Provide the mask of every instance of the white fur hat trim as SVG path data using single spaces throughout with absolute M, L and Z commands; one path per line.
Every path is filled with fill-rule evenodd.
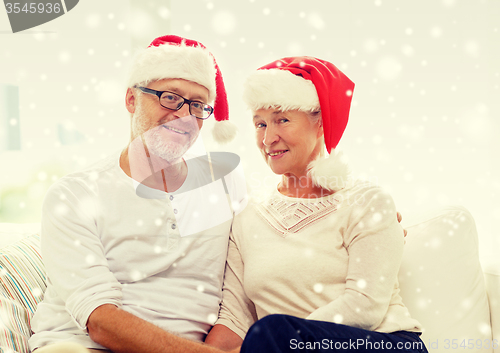
M 342 152 L 338 152 L 332 148 L 331 154 L 327 157 L 317 159 L 311 162 L 308 167 L 308 173 L 311 177 L 314 184 L 321 187 L 335 192 L 344 188 L 345 188 L 350 178 L 350 170 L 347 161 Z
M 283 111 L 290 110 L 315 111 L 320 109 L 320 105 L 315 86 L 312 82 L 294 74 L 286 70 L 276 69 L 263 69 L 258 70 L 248 77 L 245 83 L 243 98 L 245 102 L 251 110 L 266 109 L 273 107 L 280 107 Z
M 201 47 L 194 47 L 186 46 L 184 43 L 179 46 L 166 44 L 158 46 L 151 46 L 141 51 L 135 58 L 133 65 L 131 69 L 128 87 L 132 87 L 137 84 L 162 79 L 182 79 L 194 82 L 209 89 L 209 101 L 211 102 L 215 99 L 216 93 L 216 82 L 215 84 L 216 70 L 214 60 L 209 51 Z
M 222 121 L 216 121 L 215 125 L 212 131 L 213 136 L 216 141 L 223 144 L 229 142 L 235 138 L 237 131 L 237 126 L 228 120 L 224 120 Z

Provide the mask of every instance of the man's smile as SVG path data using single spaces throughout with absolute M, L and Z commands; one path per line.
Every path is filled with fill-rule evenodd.
M 185 135 L 189 134 L 188 132 L 177 128 L 171 127 L 173 126 L 161 125 L 168 130 L 172 131 L 176 133 Z

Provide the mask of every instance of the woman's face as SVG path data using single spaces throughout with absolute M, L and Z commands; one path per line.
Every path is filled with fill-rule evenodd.
M 319 121 L 313 123 L 306 113 L 295 110 L 284 112 L 278 109 L 261 109 L 254 112 L 253 121 L 256 133 L 256 142 L 266 162 L 275 174 L 280 174 L 293 175 L 297 177 L 305 176 L 307 173 L 307 167 L 310 162 L 316 158 L 322 148 L 323 128 Z

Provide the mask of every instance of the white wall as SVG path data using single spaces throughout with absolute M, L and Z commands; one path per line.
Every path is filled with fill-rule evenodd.
M 124 147 L 128 140 L 129 132 L 129 117 L 124 107 L 125 83 L 128 65 L 136 48 L 143 47 L 158 33 L 168 33 L 170 29 L 169 0 L 147 5 L 141 0 L 84 0 L 68 13 L 50 22 L 29 30 L 12 34 L 6 12 L 0 10 L 0 39 L 2 46 L 0 53 L 0 83 L 19 86 L 22 151 L 0 151 L 0 221 L 39 221 L 41 200 L 48 186 L 56 179 L 69 172 L 80 168 Z M 60 125 L 72 135 L 84 137 L 79 142 L 76 138 L 73 144 L 64 145 L 58 135 Z

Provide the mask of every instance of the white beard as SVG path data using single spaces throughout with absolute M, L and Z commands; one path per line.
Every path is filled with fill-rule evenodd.
M 151 126 L 147 123 L 146 114 L 140 101 L 132 118 L 132 135 L 134 138 L 138 138 L 142 135 L 143 140 L 150 153 L 155 155 L 170 163 L 176 162 L 182 158 L 186 152 L 193 144 L 198 136 L 199 132 L 198 125 L 192 122 L 193 117 L 189 116 L 181 118 L 179 119 L 185 121 L 187 126 L 187 119 L 189 119 L 189 126 L 191 127 L 188 141 L 183 144 L 167 139 L 162 135 L 163 125 L 157 125 Z M 169 125 L 168 121 L 165 125 Z
M 183 156 L 192 144 L 195 138 L 190 137 L 189 143 L 181 144 L 168 140 L 161 136 L 161 130 L 164 129 L 162 126 L 158 126 L 150 130 L 149 130 L 143 134 L 143 138 L 146 145 L 150 153 L 155 155 L 159 157 L 168 162 L 174 162 L 182 158 Z

